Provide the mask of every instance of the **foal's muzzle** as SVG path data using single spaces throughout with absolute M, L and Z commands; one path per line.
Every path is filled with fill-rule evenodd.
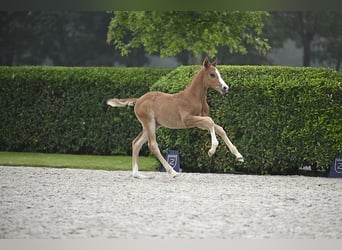
M 221 92 L 222 94 L 226 94 L 228 92 L 229 88 L 228 86 L 222 86 L 221 88 Z
M 228 92 L 229 88 L 227 85 L 224 85 L 219 88 L 219 92 L 223 95 L 224 95 Z

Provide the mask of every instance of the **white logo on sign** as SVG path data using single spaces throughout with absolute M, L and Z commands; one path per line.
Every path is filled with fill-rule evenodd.
M 342 158 L 335 158 L 335 165 L 334 163 L 335 167 L 335 171 L 339 174 L 341 174 L 342 172 Z
M 172 168 L 175 168 L 176 167 L 177 159 L 177 155 L 168 155 L 167 160 L 167 161 Z

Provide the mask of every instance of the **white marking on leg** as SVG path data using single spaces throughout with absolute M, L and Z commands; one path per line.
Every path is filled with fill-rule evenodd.
M 216 151 L 216 149 L 219 143 L 216 137 L 215 130 L 214 126 L 213 125 L 210 129 L 211 139 L 212 144 L 210 150 L 208 151 L 208 155 L 211 157 Z
M 235 155 L 237 160 L 241 162 L 244 162 L 244 158 L 233 144 L 228 137 L 226 133 L 222 127 L 216 124 L 215 127 L 216 131 L 221 137 L 224 141 L 232 154 Z
M 136 163 L 135 164 L 134 162 L 133 167 L 132 173 L 133 177 L 136 177 L 136 179 L 139 174 L 138 169 L 138 164 Z
M 244 158 L 237 149 L 236 146 L 232 144 L 232 143 L 226 135 L 226 138 L 224 140 L 226 143 L 229 149 L 234 156 L 235 154 L 236 159 L 241 162 L 244 162 Z

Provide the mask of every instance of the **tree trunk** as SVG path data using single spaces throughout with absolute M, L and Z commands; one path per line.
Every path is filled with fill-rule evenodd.
M 336 57 L 336 65 L 335 67 L 336 71 L 339 71 L 341 64 L 342 54 L 342 50 L 340 46 L 338 49 L 338 50 Z
M 10 48 L 7 49 L 7 51 L 5 51 L 4 55 L 1 61 L 1 64 L 4 65 L 9 66 L 13 66 L 14 64 L 14 48 L 13 50 L 11 45 Z
M 335 66 L 336 71 L 339 71 L 341 63 L 341 57 L 338 57 L 337 59 L 336 68 Z
M 195 65 L 202 64 L 202 61 L 205 59 L 201 57 L 203 56 L 201 55 L 196 55 L 191 52 L 188 52 L 188 65 Z
M 309 37 L 305 36 L 303 40 L 303 66 L 308 67 L 306 66 L 310 66 L 311 54 L 311 41 Z
M 194 65 L 196 62 L 196 58 L 194 54 L 190 52 L 188 52 L 188 57 L 187 64 L 190 65 Z
M 316 24 L 315 17 L 313 17 L 307 12 L 299 12 L 299 17 L 301 21 L 302 27 L 302 33 L 301 37 L 303 48 L 303 66 L 310 66 L 311 56 L 311 44 L 313 40 L 315 34 Z

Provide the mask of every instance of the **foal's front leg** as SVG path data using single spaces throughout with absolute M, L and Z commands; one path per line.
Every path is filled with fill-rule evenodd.
M 214 125 L 216 133 L 223 139 L 230 151 L 233 155 L 235 155 L 237 160 L 241 162 L 244 162 L 244 158 L 233 144 L 229 139 L 226 133 L 222 127 L 216 124 Z
M 213 156 L 215 154 L 216 150 L 217 147 L 219 143 L 216 136 L 215 129 L 215 124 L 211 118 L 207 116 L 189 116 L 183 119 L 183 120 L 186 126 L 189 127 L 197 127 L 201 129 L 207 130 L 210 132 L 211 136 L 211 147 L 208 152 L 209 157 Z
M 216 150 L 217 147 L 219 143 L 216 137 L 214 125 L 212 126 L 210 126 L 209 131 L 211 135 L 211 140 L 212 144 L 210 150 L 208 152 L 209 157 L 211 157 L 215 154 Z

